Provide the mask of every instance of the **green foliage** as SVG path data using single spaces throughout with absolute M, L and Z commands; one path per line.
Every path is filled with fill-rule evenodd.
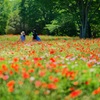
M 32 36 L 33 33 L 31 32 L 30 31 L 29 36 Z
M 12 11 L 16 11 L 14 10 L 18 9 L 18 5 L 20 1 L 21 0 L 12 1 L 14 0 L 0 0 L 0 34 L 5 34 L 6 33 L 5 29 L 6 31 L 6 28 L 8 29 L 7 30 L 10 29 L 13 31 L 13 30 L 18 31 L 16 30 L 10 26 L 8 26 L 8 22 L 10 21 L 8 21 L 9 19 L 9 15 L 12 13 L 14 17 L 15 12 Z M 10 28 L 8 28 L 6 27 L 9 27 Z
M 18 15 L 18 11 L 17 10 L 15 11 L 9 15 L 8 22 L 7 20 L 7 25 L 5 30 L 7 34 L 15 34 L 20 32 L 21 31 L 20 28 L 20 16 Z
M 20 4 L 20 14 L 19 12 L 21 19 L 21 27 L 22 31 L 23 29 L 27 31 L 31 31 L 35 28 L 36 28 L 40 21 L 40 12 L 38 6 L 35 2 L 35 0 L 22 0 Z
M 58 17 L 51 21 L 51 24 L 46 24 L 45 30 L 46 29 L 48 29 L 51 35 L 60 35 L 64 36 L 65 35 L 72 36 L 76 36 L 77 35 L 76 28 L 74 23 L 72 14 L 70 14 L 67 12 L 65 11 L 67 10 L 62 9 L 64 10 L 59 10 L 58 15 L 59 13 L 59 16 L 56 16 Z
M 10 33 L 13 32 L 13 34 L 18 33 L 19 33 L 20 30 L 24 30 L 27 32 L 25 33 L 30 33 L 35 27 L 38 31 L 38 33 L 46 34 L 59 35 L 64 35 L 75 36 L 80 33 L 80 36 L 83 38 L 87 36 L 88 38 L 90 35 L 90 38 L 93 34 L 94 33 L 98 36 L 100 32 L 99 33 L 100 13 L 100 0 L 66 0 L 68 1 L 62 0 L 0 0 L 0 34 L 5 34 L 6 32 Z M 16 20 L 11 21 L 11 25 L 9 24 L 10 22 L 10 17 L 9 17 L 10 15 L 13 20 L 14 18 L 14 14 L 15 14 L 17 18 L 15 18 Z M 17 15 L 14 13 L 18 11 Z M 18 24 L 19 22 L 20 24 L 20 25 Z M 19 28 L 20 26 L 20 29 Z
M 0 0 L 0 34 L 5 34 L 5 29 L 8 17 L 9 11 L 9 5 L 8 0 Z

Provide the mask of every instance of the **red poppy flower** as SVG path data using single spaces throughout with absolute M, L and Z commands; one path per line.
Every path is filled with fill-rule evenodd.
M 72 92 L 71 91 L 70 97 L 73 98 L 74 98 L 80 95 L 82 92 L 81 90 L 76 90 Z
M 56 89 L 58 87 L 53 83 L 49 83 L 48 85 L 48 89 Z
M 36 81 L 35 83 L 35 87 L 40 87 L 42 85 L 41 81 Z
M 9 87 L 11 87 L 15 85 L 15 81 L 13 80 L 12 80 L 8 82 L 7 85 Z
M 2 65 L 2 68 L 3 72 L 6 72 L 8 69 L 6 65 Z
M 93 95 L 100 94 L 100 87 L 98 88 L 92 92 Z
M 14 87 L 10 86 L 12 87 L 8 87 L 8 91 L 11 92 L 15 91 L 14 90 Z
M 18 62 L 19 61 L 19 57 L 18 59 L 17 57 L 13 59 L 13 62 Z
M 24 79 L 26 79 L 30 77 L 29 73 L 25 72 L 23 72 L 22 75 Z

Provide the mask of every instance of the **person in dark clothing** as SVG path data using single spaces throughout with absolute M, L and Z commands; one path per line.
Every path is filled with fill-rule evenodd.
M 41 41 L 41 40 L 38 35 L 36 31 L 36 29 L 33 30 L 33 35 L 32 40 Z
M 35 28 L 33 31 L 33 41 L 35 38 L 35 41 L 37 37 L 37 33 Z

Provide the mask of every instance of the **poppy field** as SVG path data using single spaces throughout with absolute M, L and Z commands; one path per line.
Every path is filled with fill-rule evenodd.
M 100 47 L 100 38 L 96 39 L 84 39 L 65 37 L 40 36 L 42 41 L 40 42 L 32 42 L 30 36 L 26 36 L 26 41 L 24 42 L 19 42 L 18 39 L 19 36 L 15 35 L 6 35 L 4 36 L 0 36 L 0 100 L 100 100 Z

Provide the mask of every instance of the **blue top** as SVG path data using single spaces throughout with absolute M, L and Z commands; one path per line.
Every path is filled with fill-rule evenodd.
M 25 36 L 23 35 L 20 36 L 21 40 L 21 41 L 25 41 Z
M 41 41 L 40 37 L 37 35 L 36 39 L 37 41 Z

